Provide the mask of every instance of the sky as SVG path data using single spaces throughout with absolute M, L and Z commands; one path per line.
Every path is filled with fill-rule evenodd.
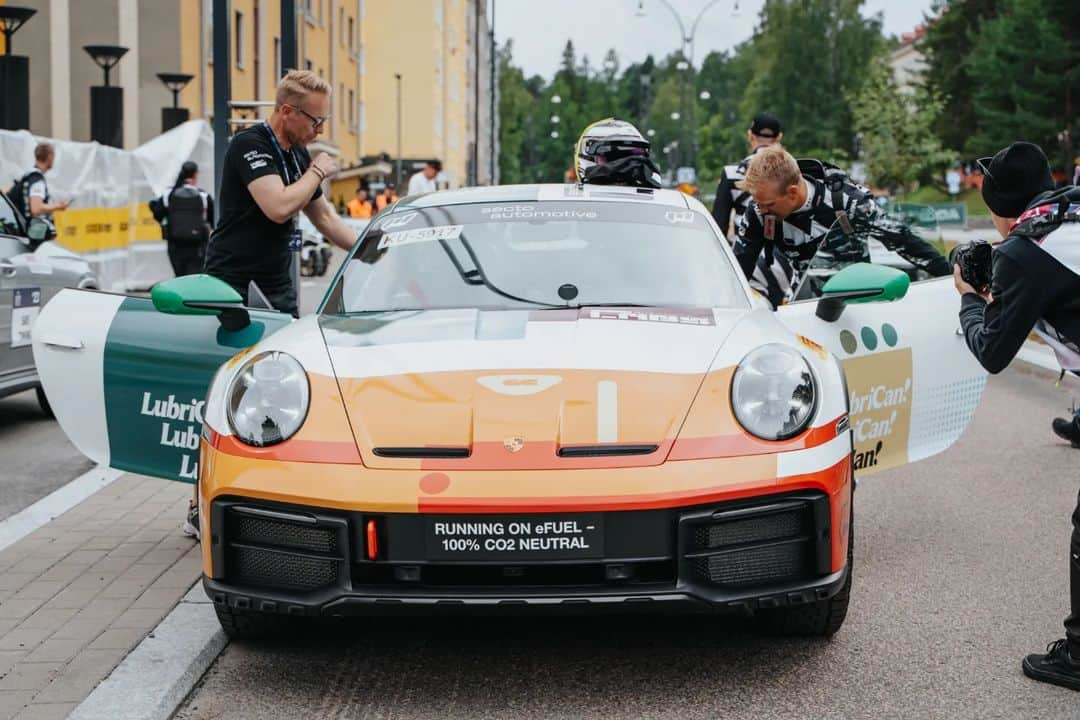
M 496 39 L 501 46 L 508 38 L 513 40 L 514 63 L 523 69 L 527 77 L 536 73 L 548 79 L 557 71 L 565 41 L 571 38 L 579 56 L 587 54 L 592 65 L 598 68 L 608 49 L 615 48 L 621 68 L 644 59 L 651 52 L 658 60 L 681 47 L 678 24 L 670 10 L 660 0 L 644 0 L 645 17 L 637 17 L 638 0 L 495 0 Z M 764 0 L 720 0 L 703 13 L 694 38 L 694 64 L 699 67 L 702 59 L 712 50 L 726 50 L 751 37 Z M 933 0 L 865 0 L 862 11 L 868 16 L 881 13 L 885 34 L 896 35 L 913 30 L 929 10 Z M 680 14 L 688 34 L 696 16 L 709 4 L 709 0 L 668 0 Z M 733 14 L 736 3 L 740 10 Z

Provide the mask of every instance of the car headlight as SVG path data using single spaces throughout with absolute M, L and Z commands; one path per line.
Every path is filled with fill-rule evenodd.
M 735 371 L 731 392 L 733 408 L 738 422 L 753 435 L 768 440 L 785 440 L 801 433 L 812 419 L 816 405 L 816 389 L 813 375 L 807 361 L 793 348 L 780 344 L 770 344 L 759 347 L 747 354 Z
M 274 445 L 291 437 L 303 424 L 309 407 L 310 391 L 307 375 L 298 361 L 286 353 L 271 351 L 258 354 L 249 360 L 232 380 L 226 394 L 227 419 L 233 432 L 244 444 L 260 447 Z

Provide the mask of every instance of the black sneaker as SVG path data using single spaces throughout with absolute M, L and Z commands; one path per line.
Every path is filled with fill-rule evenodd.
M 1075 416 L 1068 419 L 1059 418 L 1055 418 L 1052 423 L 1053 432 L 1063 439 L 1068 440 L 1073 448 L 1080 448 L 1080 424 Z
M 197 504 L 190 504 L 184 523 L 182 525 L 182 532 L 189 537 L 194 537 L 198 542 L 200 539 L 200 534 L 199 513 Z
M 1048 645 L 1046 654 L 1030 654 L 1023 661 L 1022 666 L 1024 674 L 1035 680 L 1054 684 L 1075 690 L 1080 691 L 1080 661 L 1071 657 L 1068 648 L 1067 639 L 1060 639 Z

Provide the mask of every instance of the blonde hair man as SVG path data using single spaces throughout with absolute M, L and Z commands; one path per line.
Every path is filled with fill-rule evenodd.
M 822 257 L 836 269 L 850 263 L 870 260 L 865 238 L 872 235 L 918 268 L 933 276 L 952 274 L 947 261 L 935 249 L 905 226 L 880 216 L 872 195 L 867 189 L 850 181 L 838 170 L 818 161 L 804 161 L 807 172 L 803 172 L 799 162 L 779 145 L 773 145 L 758 152 L 751 161 L 741 185 L 753 197 L 737 228 L 734 252 L 744 273 L 775 306 L 792 299 L 805 272 L 833 225 L 838 223 L 847 234 L 857 233 L 856 237 L 846 239 L 841 248 L 822 248 Z
M 253 281 L 276 309 L 298 316 L 297 295 L 290 272 L 291 252 L 297 248 L 300 236 L 295 219 L 302 210 L 324 236 L 339 247 L 350 249 L 357 238 L 323 195 L 321 184 L 339 169 L 334 157 L 320 152 L 313 160 L 305 147 L 318 138 L 325 128 L 331 109 L 331 87 L 314 72 L 293 70 L 284 76 L 277 87 L 274 109 L 268 121 L 236 133 L 226 151 L 219 198 L 221 215 L 207 249 L 206 272 L 220 278 L 247 298 L 249 285 Z

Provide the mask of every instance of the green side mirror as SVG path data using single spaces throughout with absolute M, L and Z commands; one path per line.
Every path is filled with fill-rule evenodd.
M 242 329 L 250 324 L 250 316 L 242 304 L 244 299 L 230 286 L 217 278 L 204 274 L 179 277 L 155 284 L 151 290 L 151 299 L 156 310 L 167 314 L 190 315 L 217 315 L 224 329 L 234 331 Z
M 906 273 L 895 268 L 867 263 L 855 263 L 844 268 L 833 276 L 824 286 L 816 311 L 818 317 L 828 322 L 832 322 L 839 318 L 846 303 L 853 303 L 897 300 L 904 297 L 910 285 L 910 279 Z

